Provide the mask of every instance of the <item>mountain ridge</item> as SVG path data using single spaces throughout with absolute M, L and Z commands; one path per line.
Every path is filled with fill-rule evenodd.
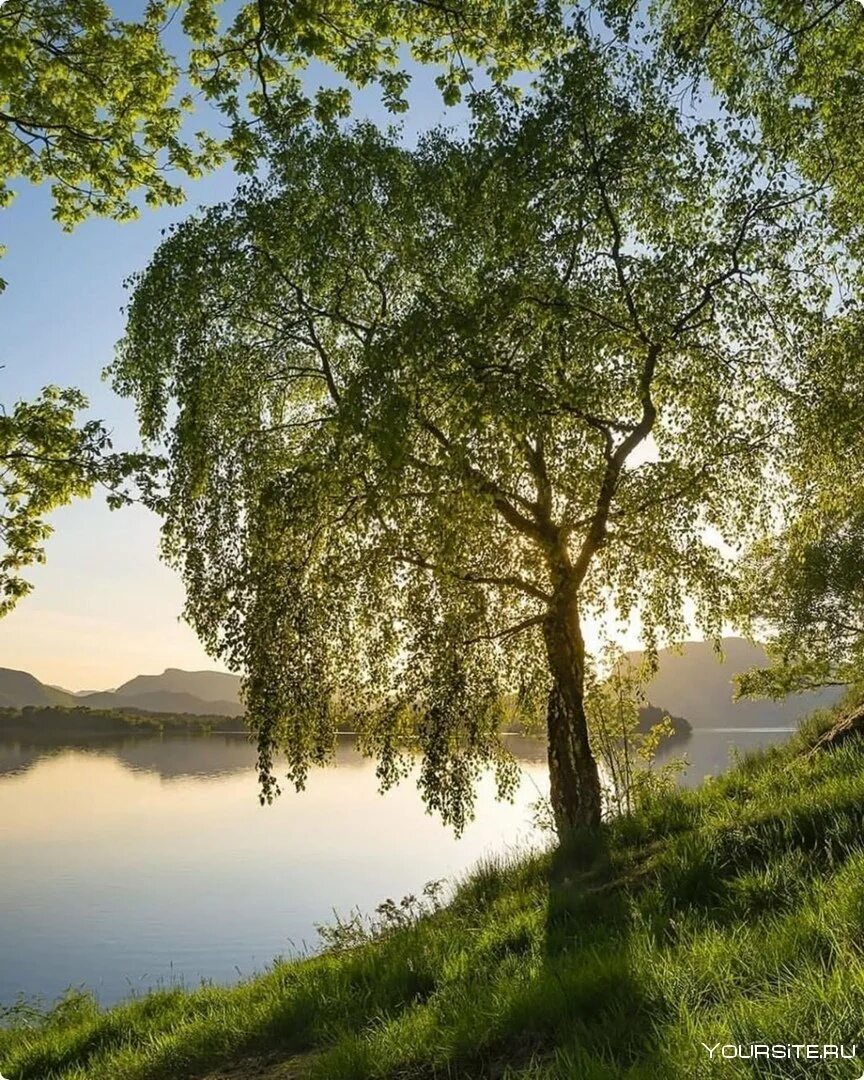
M 754 667 L 766 666 L 768 659 L 764 648 L 737 637 L 722 638 L 724 661 L 719 663 L 711 641 L 692 641 L 659 651 L 657 672 L 642 688 L 649 705 L 676 718 L 683 718 L 694 729 L 713 727 L 793 726 L 800 718 L 818 708 L 831 706 L 843 691 L 828 690 L 792 695 L 778 702 L 764 699 L 733 701 L 733 676 Z M 190 671 L 169 666 L 159 675 L 136 675 L 113 690 L 73 693 L 40 682 L 31 673 L 0 667 L 0 708 L 43 706 L 84 707 L 101 710 L 129 708 L 148 712 L 235 717 L 243 714 L 239 676 L 223 672 L 203 670 Z M 640 663 L 642 653 L 633 652 L 626 654 L 631 663 Z
M 755 667 L 768 667 L 769 661 L 765 648 L 738 637 L 721 638 L 723 656 L 721 661 L 711 641 L 691 641 L 659 650 L 657 672 L 642 688 L 651 704 L 674 714 L 686 717 L 695 730 L 714 727 L 790 726 L 814 710 L 833 706 L 843 694 L 842 689 L 834 688 L 789 695 L 782 700 L 758 699 L 733 700 L 733 677 Z M 638 664 L 644 655 L 640 652 L 631 652 L 626 655 L 632 663 Z
M 239 695 L 241 678 L 227 673 L 202 671 L 188 672 L 175 668 L 167 668 L 162 675 L 138 675 L 114 690 L 89 692 L 76 694 L 42 683 L 28 672 L 0 667 L 0 707 L 18 709 L 27 707 L 56 706 L 102 710 L 129 708 L 146 712 L 234 717 L 242 715 L 244 711 Z
M 210 670 L 187 671 L 179 668 L 171 667 L 165 669 L 161 675 L 138 675 L 122 684 L 114 691 L 118 696 L 126 698 L 154 693 L 171 693 L 186 694 L 208 702 L 230 702 L 237 706 L 241 706 L 240 693 L 241 680 L 239 676 Z

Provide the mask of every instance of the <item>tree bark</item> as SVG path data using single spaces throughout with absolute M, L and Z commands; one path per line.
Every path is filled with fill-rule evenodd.
M 864 731 L 864 705 L 859 705 L 850 712 L 841 717 L 834 725 L 817 739 L 809 750 L 808 757 L 819 752 L 819 751 L 835 747 L 846 741 L 850 736 L 859 735 Z
M 569 836 L 587 829 L 596 829 L 601 819 L 601 790 L 597 764 L 590 747 L 584 701 L 585 650 L 576 601 L 565 589 L 554 598 L 544 624 L 544 634 L 552 682 L 547 709 L 548 757 L 551 801 L 556 830 L 562 843 Z

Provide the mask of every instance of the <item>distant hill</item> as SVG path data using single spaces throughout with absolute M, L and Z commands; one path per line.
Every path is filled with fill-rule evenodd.
M 130 694 L 121 694 L 117 692 L 101 692 L 76 696 L 74 700 L 77 705 L 100 710 L 123 709 L 133 708 L 137 710 L 162 713 L 184 713 L 196 715 L 216 715 L 230 717 L 241 715 L 244 710 L 239 703 L 231 701 L 205 700 L 188 693 L 175 693 L 157 690 L 148 693 Z
M 237 717 L 244 711 L 239 698 L 240 679 L 236 676 L 218 672 L 188 672 L 169 668 L 161 675 L 135 677 L 116 690 L 74 694 L 42 683 L 29 673 L 0 668 L 0 708 L 17 709 L 28 707 L 58 706 L 67 708 L 84 707 L 96 710 L 126 709 L 151 713 L 188 714 L 199 716 Z
M 768 666 L 768 659 L 764 649 L 741 638 L 729 637 L 722 640 L 724 659 L 720 664 L 710 642 L 686 642 L 678 652 L 667 648 L 660 651 L 658 672 L 645 688 L 646 697 L 652 704 L 675 715 L 686 717 L 694 728 L 720 727 L 790 726 L 813 710 L 833 704 L 842 692 L 836 689 L 792 695 L 781 701 L 756 699 L 733 702 L 733 677 L 751 668 Z M 637 663 L 642 657 L 639 653 L 631 653 L 629 657 Z
M 73 706 L 76 702 L 75 696 L 65 691 L 43 684 L 29 673 L 12 669 L 0 668 L 0 708 L 19 708 L 27 706 Z
M 114 693 L 124 699 L 159 693 L 183 694 L 208 702 L 232 703 L 236 706 L 240 706 L 240 678 L 235 675 L 212 671 L 186 671 L 169 667 L 160 675 L 139 675 L 118 687 Z

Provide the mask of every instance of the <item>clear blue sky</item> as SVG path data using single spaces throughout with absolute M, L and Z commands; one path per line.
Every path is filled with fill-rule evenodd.
M 159 242 L 161 229 L 195 209 L 229 197 L 236 183 L 231 169 L 225 169 L 187 187 L 187 205 L 162 211 L 144 210 L 138 221 L 122 224 L 100 219 L 87 221 L 71 234 L 64 234 L 52 219 L 49 189 L 19 184 L 17 199 L 0 214 L 0 240 L 8 248 L 0 269 L 9 286 L 0 297 L 0 401 L 7 403 L 34 396 L 46 384 L 81 387 L 91 400 L 91 413 L 111 425 L 117 449 L 136 445 L 136 424 L 130 404 L 117 398 L 100 376 L 123 329 L 124 278 L 144 265 Z M 184 600 L 179 578 L 158 559 L 158 521 L 142 507 L 109 512 L 100 493 L 93 498 L 59 510 L 50 519 L 56 530 L 47 547 L 47 563 L 28 572 L 35 589 L 12 614 L 0 621 L 0 666 L 29 670 L 41 680 L 75 689 L 108 688 L 140 672 L 159 672 L 167 666 L 194 668 L 218 666 L 203 652 L 192 631 L 178 619 Z M 412 110 L 404 120 L 406 140 L 439 122 L 459 123 L 459 111 L 444 111 L 429 72 L 418 72 L 412 94 Z M 366 91 L 356 102 L 357 113 L 385 123 L 393 119 L 379 107 L 376 93 Z

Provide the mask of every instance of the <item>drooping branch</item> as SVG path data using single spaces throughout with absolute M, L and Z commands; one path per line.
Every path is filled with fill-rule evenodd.
M 436 573 L 441 573 L 468 584 L 488 585 L 516 590 L 534 598 L 548 602 L 551 598 L 549 594 L 531 582 L 516 575 L 496 575 L 467 572 L 460 572 L 444 568 L 428 559 L 410 555 L 404 552 L 399 552 L 394 557 L 397 561 Z
M 534 627 L 542 625 L 546 617 L 545 614 L 539 614 L 525 619 L 503 630 L 487 634 L 478 635 L 468 639 L 464 639 L 463 644 L 467 645 L 474 644 L 484 641 L 489 641 L 498 640 L 514 636 Z

